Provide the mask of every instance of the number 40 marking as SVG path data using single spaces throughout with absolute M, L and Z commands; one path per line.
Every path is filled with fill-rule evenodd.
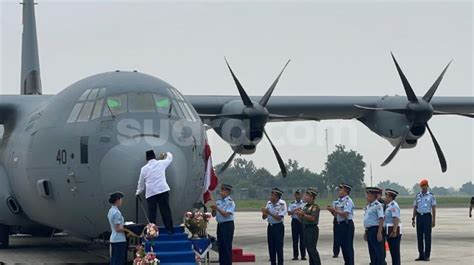
M 67 162 L 67 151 L 64 149 L 59 149 L 57 153 L 56 162 L 57 160 L 59 164 L 66 164 Z

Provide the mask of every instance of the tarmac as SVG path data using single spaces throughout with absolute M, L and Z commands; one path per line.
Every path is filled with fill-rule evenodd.
M 411 209 L 402 209 L 402 221 L 404 225 L 401 250 L 403 264 L 443 264 L 470 265 L 474 264 L 474 219 L 468 218 L 468 208 L 439 208 L 436 226 L 433 231 L 433 239 L 431 259 L 429 263 L 413 261 L 418 255 L 415 229 L 411 227 Z M 108 249 L 105 245 L 88 241 L 65 235 L 49 238 L 34 238 L 27 236 L 12 236 L 11 241 L 11 248 L 4 250 L 0 250 L 0 262 L 11 264 L 15 263 L 30 264 L 79 264 L 107 264 Z M 266 237 L 266 222 L 262 220 L 259 212 L 236 212 L 236 228 L 234 240 L 234 246 L 242 247 L 245 253 L 251 253 L 256 254 L 257 260 L 255 264 L 269 264 Z M 318 248 L 323 264 L 331 265 L 344 264 L 342 257 L 332 259 L 332 216 L 326 211 L 322 211 L 320 221 L 320 234 L 318 244 Z M 363 233 L 362 222 L 363 214 L 362 210 L 356 210 L 355 215 L 356 233 L 354 241 L 356 264 L 369 264 L 368 252 L 366 243 L 363 239 Z M 308 264 L 308 261 L 292 261 L 292 251 L 290 218 L 286 216 L 285 243 L 285 264 Z M 214 235 L 216 226 L 214 220 L 209 223 L 209 233 Z M 211 253 L 211 262 L 217 261 L 217 253 Z M 389 251 L 387 253 L 387 263 L 391 264 Z M 238 264 L 253 264 L 251 263 L 234 263 Z

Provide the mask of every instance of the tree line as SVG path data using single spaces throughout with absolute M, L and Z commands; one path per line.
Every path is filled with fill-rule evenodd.
M 288 171 L 286 178 L 282 178 L 281 173 L 274 175 L 269 172 L 266 168 L 262 167 L 258 168 L 252 161 L 241 158 L 236 158 L 230 166 L 223 172 L 218 174 L 221 183 L 226 183 L 234 186 L 234 190 L 248 190 L 249 198 L 255 198 L 257 193 L 265 188 L 278 187 L 296 188 L 309 187 L 317 188 L 321 194 L 333 193 L 337 188 L 341 182 L 347 183 L 352 185 L 356 194 L 363 194 L 365 186 L 364 181 L 366 164 L 363 159 L 363 156 L 354 150 L 348 150 L 342 145 L 338 145 L 333 153 L 329 154 L 323 170 L 319 173 L 314 172 L 306 168 L 299 165 L 298 161 L 290 159 L 285 163 Z M 462 185 L 460 189 L 433 186 L 431 189 L 435 195 L 474 195 L 474 184 L 470 181 Z M 406 196 L 415 193 L 419 190 L 417 182 L 413 187 L 408 188 L 398 183 L 387 180 L 377 184 L 378 187 L 384 188 L 391 188 L 399 191 L 401 196 Z M 219 172 L 224 163 L 216 165 L 216 172 Z

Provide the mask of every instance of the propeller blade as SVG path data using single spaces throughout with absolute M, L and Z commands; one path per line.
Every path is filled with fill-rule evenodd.
M 378 111 L 385 111 L 392 112 L 400 114 L 407 114 L 408 112 L 408 110 L 407 109 L 389 108 L 384 108 L 370 107 L 358 105 L 354 105 L 354 107 L 365 110 Z
M 407 97 L 409 101 L 414 103 L 418 102 L 416 95 L 413 90 L 406 77 L 400 67 L 398 63 L 393 54 L 392 52 L 391 54 L 392 58 L 396 66 L 398 72 L 403 84 Z
M 445 73 L 452 62 L 452 60 L 451 60 L 444 69 L 440 75 L 431 87 L 423 97 L 423 100 L 430 102 L 436 91 L 439 85 L 443 78 Z
M 244 114 L 199 114 L 200 118 L 203 119 L 219 119 L 223 118 L 238 119 L 243 119 L 248 118 L 248 116 Z
M 283 177 L 286 177 L 287 173 L 286 167 L 283 161 L 283 160 L 280 155 L 270 138 L 265 130 L 263 130 L 264 133 L 269 142 L 270 143 L 277 160 Z
M 474 114 L 457 113 L 453 112 L 446 112 L 438 111 L 434 111 L 433 114 L 436 115 L 457 115 L 466 117 L 470 118 L 474 118 Z
M 221 169 L 220 168 L 219 173 L 221 173 L 225 171 L 230 165 L 232 163 L 234 158 L 237 153 L 237 150 L 233 152 L 233 153 L 225 163 Z
M 265 94 L 261 99 L 259 102 L 259 104 L 265 107 L 267 104 L 280 78 L 287 66 L 290 62 L 290 59 L 289 59 L 275 80 Z
M 384 166 L 390 163 L 391 161 L 395 156 L 398 152 L 402 145 L 405 143 L 406 139 L 408 136 L 413 125 L 414 124 L 410 124 L 410 125 L 407 131 L 398 144 L 392 152 L 381 165 L 382 166 Z
M 439 144 L 436 139 L 429 126 L 426 123 L 426 128 L 427 128 L 431 137 L 436 150 L 441 167 L 443 173 L 446 172 L 447 168 L 447 163 L 444 155 Z
M 230 71 L 234 81 L 237 87 L 242 100 L 245 106 L 250 107 L 254 106 L 253 105 L 253 104 L 249 97 L 242 86 L 238 79 L 235 75 L 228 62 L 226 58 L 225 59 L 226 63 Z

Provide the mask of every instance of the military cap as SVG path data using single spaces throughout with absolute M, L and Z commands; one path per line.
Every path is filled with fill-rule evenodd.
M 155 159 L 156 157 L 156 156 L 153 150 L 150 150 L 146 151 L 146 159 L 148 160 Z
M 366 193 L 375 194 L 379 194 L 380 192 L 380 188 L 376 187 L 366 187 Z
M 301 190 L 299 189 L 298 188 L 295 192 L 295 194 L 301 194 Z
M 318 195 L 318 191 L 317 190 L 312 188 L 308 188 L 306 191 L 306 194 L 313 195 L 311 196 L 316 197 Z
M 124 194 L 122 192 L 116 191 L 118 192 L 111 193 L 109 196 L 109 200 L 108 200 L 110 204 L 113 204 L 118 200 L 124 197 Z
M 341 188 L 344 188 L 348 190 L 349 191 L 353 190 L 352 189 L 352 186 L 348 184 L 344 183 L 342 183 L 338 186 Z
M 281 197 L 283 193 L 283 191 L 278 188 L 273 188 L 272 190 L 272 194 L 273 193 Z
M 231 185 L 227 184 L 222 184 L 221 187 L 221 189 L 224 189 L 230 191 L 228 192 L 232 191 L 233 187 Z
M 420 181 L 419 185 L 422 186 L 428 186 L 429 184 L 428 185 L 428 180 L 427 179 L 424 179 L 420 180 Z
M 396 196 L 400 193 L 398 191 L 391 189 L 387 189 L 389 188 L 385 189 L 385 192 L 394 196 Z

